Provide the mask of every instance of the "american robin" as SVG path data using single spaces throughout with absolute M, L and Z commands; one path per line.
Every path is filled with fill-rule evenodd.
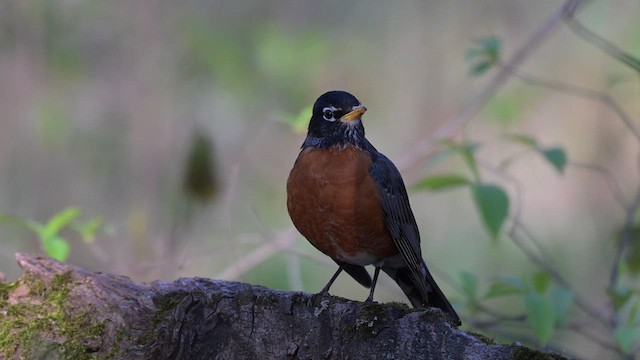
M 366 139 L 361 117 L 368 110 L 352 95 L 343 91 L 331 91 L 320 96 L 314 104 L 307 135 L 287 181 L 287 205 L 290 216 L 297 229 L 316 248 L 333 259 L 340 267 L 321 292 L 327 292 L 339 274 L 344 270 L 363 286 L 371 289 L 367 301 L 372 302 L 376 283 L 381 269 L 396 281 L 415 308 L 439 307 L 457 324 L 461 324 L 459 317 L 434 280 L 422 258 L 419 233 L 401 174 L 392 162 L 382 154 Z M 373 280 L 366 269 L 365 265 L 375 265 Z

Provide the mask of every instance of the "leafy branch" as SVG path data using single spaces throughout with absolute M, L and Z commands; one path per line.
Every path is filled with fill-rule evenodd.
M 530 136 L 522 134 L 506 134 L 504 139 L 523 145 L 527 149 L 508 158 L 497 167 L 476 159 L 475 151 L 479 144 L 443 142 L 446 151 L 453 151 L 462 155 L 472 175 L 472 179 L 456 173 L 439 174 L 427 178 L 415 185 L 419 189 L 436 191 L 467 186 L 472 188 L 472 199 L 476 206 L 481 219 L 492 239 L 497 239 L 504 222 L 509 218 L 512 224 L 506 234 L 521 251 L 542 271 L 534 274 L 531 279 L 503 279 L 492 283 L 489 292 L 491 296 L 477 299 L 477 278 L 465 273 L 461 280 L 470 308 L 492 316 L 493 320 L 488 320 L 479 324 L 500 326 L 504 321 L 527 321 L 541 344 L 546 344 L 557 326 L 577 333 L 626 358 L 632 358 L 634 353 L 640 350 L 640 326 L 638 315 L 640 304 L 640 290 L 619 284 L 621 276 L 629 271 L 624 265 L 623 260 L 634 238 L 640 233 L 636 220 L 640 211 L 640 187 L 629 202 L 615 176 L 605 167 L 569 161 L 563 148 L 543 146 Z M 601 310 L 573 289 L 570 283 L 549 260 L 553 259 L 543 245 L 523 223 L 521 218 L 522 186 L 517 179 L 507 173 L 508 166 L 523 155 L 532 152 L 538 154 L 551 164 L 558 173 L 563 174 L 567 166 L 588 170 L 598 174 L 605 180 L 614 199 L 626 212 L 606 289 L 611 301 L 613 311 Z M 637 124 L 614 98 L 605 92 L 581 87 L 553 80 L 547 80 L 520 72 L 517 63 L 501 61 L 501 42 L 495 36 L 476 40 L 473 47 L 466 54 L 471 76 L 479 76 L 493 68 L 498 68 L 500 74 L 507 72 L 527 84 L 599 102 L 611 110 L 626 128 L 635 140 L 640 145 L 640 129 Z M 592 32 L 574 18 L 574 14 L 579 2 L 566 2 L 563 8 L 566 23 L 578 35 L 636 71 L 640 73 L 640 61 Z M 489 308 L 482 303 L 490 298 L 509 295 L 523 295 L 525 316 L 504 315 Z M 482 165 L 482 170 L 491 172 L 513 187 L 516 201 L 511 211 L 508 193 L 496 184 L 484 185 L 477 165 Z M 586 323 L 566 322 L 569 308 L 573 305 L 593 320 Z M 558 286 L 553 289 L 562 294 L 561 301 L 546 293 L 550 280 Z M 473 191 L 481 186 L 490 186 L 490 190 L 479 196 Z M 592 324 L 600 324 L 598 329 Z

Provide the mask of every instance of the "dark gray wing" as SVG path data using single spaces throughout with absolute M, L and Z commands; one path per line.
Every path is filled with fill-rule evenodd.
M 382 267 L 382 269 L 396 281 L 415 307 L 435 306 L 448 313 L 455 324 L 460 325 L 461 321 L 459 317 L 436 283 L 423 260 L 420 247 L 420 236 L 414 216 L 410 206 L 406 189 L 400 173 L 393 163 L 383 155 L 379 153 L 371 145 L 372 162 L 370 173 L 374 180 L 379 194 L 384 215 L 385 224 L 407 266 L 398 268 Z
M 423 269 L 423 261 L 420 246 L 420 235 L 409 201 L 406 189 L 400 173 L 393 163 L 386 157 L 373 149 L 372 156 L 373 161 L 370 169 L 370 173 L 376 185 L 380 197 L 386 225 L 394 241 L 411 272 L 425 297 L 428 293 L 423 280 L 425 276 Z

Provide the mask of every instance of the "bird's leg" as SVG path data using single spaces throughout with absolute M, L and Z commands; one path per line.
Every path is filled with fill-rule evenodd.
M 373 278 L 370 292 L 368 297 L 365 302 L 367 303 L 371 303 L 373 302 L 373 298 L 374 292 L 376 285 L 380 269 L 379 267 L 375 267 L 374 275 Z
M 329 281 L 321 291 L 320 293 L 328 293 L 329 290 L 331 286 L 338 276 L 343 270 L 343 269 L 340 265 L 339 268 Z

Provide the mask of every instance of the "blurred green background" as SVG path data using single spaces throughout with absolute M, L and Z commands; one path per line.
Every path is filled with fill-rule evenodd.
M 562 4 L 558 1 L 305 1 L 3 0 L 0 6 L 0 212 L 20 218 L 44 222 L 70 205 L 80 209 L 83 222 L 99 216 L 103 222 L 92 243 L 65 228 L 61 233 L 71 242 L 70 262 L 92 269 L 128 275 L 138 281 L 169 280 L 184 276 L 220 277 L 282 289 L 318 292 L 336 268 L 293 230 L 286 209 L 285 181 L 304 137 L 306 110 L 326 90 L 341 89 L 354 93 L 369 109 L 364 118 L 368 139 L 397 164 L 486 85 L 491 76 L 471 77 L 465 54 L 479 37 L 498 36 L 507 59 Z M 594 305 L 606 304 L 604 292 L 614 252 L 614 238 L 625 218 L 600 175 L 569 166 L 562 177 L 537 156 L 522 156 L 508 171 L 523 184 L 522 218 L 553 255 L 553 262 Z M 636 167 L 637 145 L 612 112 L 599 103 L 543 89 L 512 79 L 463 131 L 466 138 L 483 144 L 477 155 L 494 165 L 519 148 L 501 139 L 503 132 L 526 133 L 547 145 L 562 145 L 571 161 L 607 166 L 617 177 L 628 198 L 639 181 Z M 424 255 L 449 299 L 461 301 L 459 275 L 465 270 L 484 282 L 501 275 L 525 276 L 535 268 L 508 239 L 490 240 L 465 189 L 439 193 L 409 192 L 422 235 Z M 526 62 L 521 70 L 545 78 L 609 92 L 636 120 L 640 113 L 640 84 L 629 70 L 561 26 Z M 640 55 L 640 1 L 595 1 L 578 14 L 581 20 L 594 31 L 633 54 Z M 20 273 L 12 257 L 15 252 L 40 252 L 40 244 L 33 232 L 11 221 L 0 223 L 0 271 L 13 280 Z M 466 171 L 462 161 L 434 156 L 401 170 L 408 185 L 439 171 Z M 212 163 L 211 177 L 195 202 L 184 192 L 185 170 L 192 163 Z M 609 353 L 580 338 L 567 333 L 554 340 L 582 357 Z M 343 275 L 332 289 L 333 294 L 363 301 L 368 291 Z M 397 287 L 385 276 L 375 298 L 379 301 L 407 301 Z

